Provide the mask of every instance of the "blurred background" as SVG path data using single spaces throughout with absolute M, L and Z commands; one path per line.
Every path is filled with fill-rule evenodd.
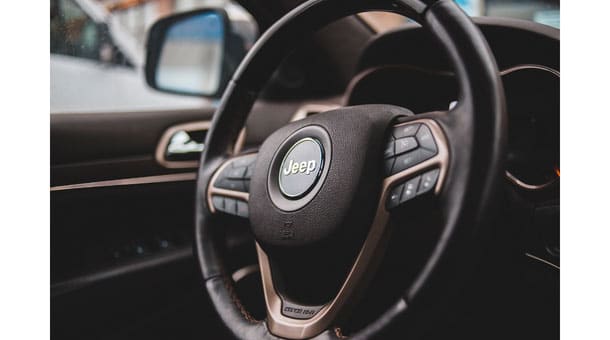
M 221 8 L 226 11 L 231 21 L 232 30 L 240 35 L 246 51 L 259 35 L 254 20 L 240 5 L 228 0 L 51 0 L 50 38 L 51 42 L 50 70 L 51 74 L 51 113 L 88 112 L 118 112 L 173 109 L 187 109 L 213 104 L 207 98 L 196 98 L 163 93 L 151 89 L 146 85 L 143 72 L 147 31 L 156 20 L 169 14 L 207 7 Z
M 51 55 L 50 59 L 51 93 L 51 113 L 89 112 L 123 112 L 174 109 L 189 109 L 216 104 L 214 99 L 201 97 L 190 97 L 158 92 L 147 87 L 143 73 L 147 30 L 157 19 L 175 13 L 206 7 L 222 8 L 226 11 L 231 22 L 231 29 L 239 35 L 246 51 L 251 47 L 259 34 L 256 22 L 250 14 L 235 1 L 227 0 L 50 0 L 50 27 Z M 496 16 L 517 18 L 559 27 L 559 0 L 456 0 L 467 13 L 473 16 Z M 371 12 L 360 15 L 371 27 L 379 32 L 389 30 L 408 22 L 406 18 L 392 14 Z

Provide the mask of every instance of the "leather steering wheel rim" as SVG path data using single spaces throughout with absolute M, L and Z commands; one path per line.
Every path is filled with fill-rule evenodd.
M 385 314 L 353 336 L 355 338 L 369 338 L 379 336 L 394 320 L 408 318 L 417 305 L 438 302 L 440 296 L 445 296 L 468 268 L 485 231 L 504 166 L 503 161 L 506 142 L 506 117 L 503 90 L 495 60 L 482 34 L 467 16 L 452 0 L 310 0 L 295 8 L 266 31 L 244 59 L 226 89 L 207 136 L 198 174 L 196 201 L 195 247 L 203 278 L 211 299 L 222 320 L 237 339 L 278 339 L 269 330 L 266 322 L 254 321 L 240 304 L 226 275 L 215 231 L 218 221 L 211 211 L 207 197 L 207 190 L 214 175 L 225 161 L 231 157 L 231 150 L 258 94 L 284 56 L 305 36 L 337 19 L 361 12 L 376 10 L 394 12 L 410 17 L 424 26 L 439 43 L 439 47 L 450 57 L 460 88 L 459 104 L 451 112 L 440 119 L 434 114 L 419 116 L 437 120 L 449 143 L 449 168 L 440 198 L 443 202 L 443 230 L 431 256 L 413 284 Z M 315 338 L 339 338 L 339 333 L 327 329 Z

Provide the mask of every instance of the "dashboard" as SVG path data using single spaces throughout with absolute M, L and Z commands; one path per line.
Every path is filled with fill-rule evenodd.
M 523 190 L 536 191 L 550 188 L 557 184 L 560 176 L 559 159 L 559 71 L 543 65 L 535 64 L 521 64 L 501 70 L 501 76 L 505 90 L 507 108 L 509 119 L 509 147 L 506 163 L 506 179 Z M 435 72 L 402 65 L 386 65 L 365 70 L 353 80 L 346 97 L 346 105 L 381 103 L 396 105 L 409 108 L 416 112 L 425 112 L 450 109 L 457 101 L 458 95 L 453 76 L 439 71 Z M 387 84 L 397 84 L 388 91 Z
M 524 21 L 484 18 L 474 19 L 487 38 L 496 57 L 504 87 L 509 121 L 509 136 L 505 178 L 510 184 L 526 192 L 535 192 L 544 199 L 550 199 L 557 195 L 560 175 L 559 142 L 559 92 L 560 76 L 558 59 L 559 41 L 559 31 Z M 351 105 L 380 103 L 397 105 L 408 108 L 417 113 L 448 110 L 458 102 L 459 89 L 448 61 L 438 46 L 431 42 L 425 31 L 416 25 L 409 26 L 381 35 L 370 43 L 360 59 L 358 72 L 347 87 L 343 105 Z
M 510 234 L 502 237 L 512 238 L 534 274 L 545 276 L 534 278 L 534 282 L 547 282 L 539 291 L 531 292 L 532 296 L 552 301 L 558 289 L 555 279 L 559 268 L 559 187 L 560 183 L 559 128 L 560 121 L 559 90 L 560 81 L 559 60 L 559 30 L 531 22 L 497 18 L 473 18 L 486 37 L 497 62 L 504 88 L 508 120 L 508 148 L 505 162 L 504 221 Z M 409 24 L 402 28 L 379 35 L 368 44 L 359 59 L 357 70 L 340 98 L 330 101 L 310 102 L 300 107 L 291 119 L 295 120 L 340 106 L 367 104 L 390 104 L 408 108 L 416 114 L 434 111 L 448 111 L 457 103 L 460 93 L 451 65 L 439 46 L 435 44 L 421 27 Z

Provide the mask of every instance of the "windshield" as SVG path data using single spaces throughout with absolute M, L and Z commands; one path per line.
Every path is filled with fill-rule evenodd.
M 455 0 L 467 14 L 474 17 L 479 16 L 501 17 L 512 18 L 531 21 L 554 27 L 559 29 L 560 23 L 560 17 L 559 0 Z M 361 14 L 361 17 L 374 29 L 378 32 L 382 32 L 396 28 L 406 23 L 410 22 L 410 20 L 402 16 L 395 14 L 383 12 L 371 12 Z
M 206 7 L 223 8 L 230 20 L 231 31 L 240 37 L 231 41 L 239 41 L 238 49 L 246 51 L 251 47 L 258 35 L 258 29 L 252 16 L 233 0 L 158 0 L 136 1 L 127 0 L 117 1 L 91 0 L 51 0 L 50 45 L 51 113 L 118 112 L 195 109 L 216 104 L 214 99 L 201 97 L 190 97 L 156 91 L 147 86 L 143 72 L 145 57 L 146 34 L 153 23 L 160 18 L 175 13 Z M 533 21 L 559 28 L 559 0 L 455 0 L 470 16 L 490 16 L 507 17 Z M 409 19 L 392 13 L 371 12 L 359 14 L 376 32 L 383 32 L 404 25 Z

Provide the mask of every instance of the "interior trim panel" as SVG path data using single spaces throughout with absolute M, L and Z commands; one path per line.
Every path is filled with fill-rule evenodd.
M 51 192 L 58 191 L 85 189 L 133 185 L 159 183 L 170 182 L 191 181 L 196 179 L 197 174 L 194 172 L 189 172 L 187 173 L 182 173 L 152 176 L 130 178 L 111 180 L 74 184 L 67 185 L 53 186 L 50 189 Z

